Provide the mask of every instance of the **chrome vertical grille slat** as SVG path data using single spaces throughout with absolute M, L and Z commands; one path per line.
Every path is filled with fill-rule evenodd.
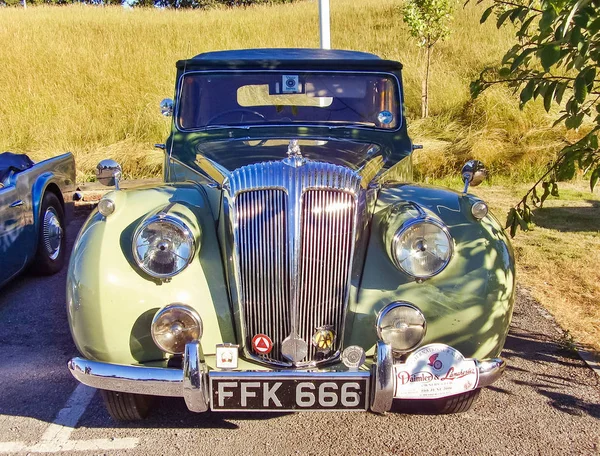
M 360 176 L 350 169 L 341 166 L 304 160 L 300 163 L 270 162 L 246 166 L 233 172 L 224 186 L 228 194 L 230 219 L 233 229 L 236 296 L 239 296 L 239 322 L 246 354 L 274 364 L 301 366 L 327 360 L 336 355 L 341 347 L 353 259 L 359 199 L 361 195 Z M 281 344 L 285 338 L 294 334 L 306 342 L 309 348 L 306 358 L 291 363 L 281 354 Z M 323 326 L 331 326 L 337 335 L 335 346 L 328 353 L 319 353 L 311 342 L 316 329 Z M 253 336 L 260 333 L 268 335 L 274 342 L 273 351 L 267 356 L 252 352 L 251 341 Z

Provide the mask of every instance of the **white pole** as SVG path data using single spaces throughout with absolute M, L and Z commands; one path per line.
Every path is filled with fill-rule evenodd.
M 320 32 L 320 47 L 323 49 L 331 49 L 330 26 L 330 15 L 329 0 L 319 0 L 319 10 Z
M 24 9 L 27 9 L 27 5 L 26 0 L 23 0 L 23 5 Z

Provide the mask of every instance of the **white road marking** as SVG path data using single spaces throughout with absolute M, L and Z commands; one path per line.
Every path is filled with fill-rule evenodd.
M 96 391 L 94 388 L 79 384 L 67 401 L 64 407 L 58 413 L 53 423 L 49 425 L 39 441 L 31 446 L 23 442 L 0 442 L 0 453 L 26 452 L 39 453 L 52 453 L 64 451 L 82 451 L 131 449 L 136 447 L 139 443 L 139 439 L 135 438 L 76 440 L 69 440 L 72 432 L 91 401 Z

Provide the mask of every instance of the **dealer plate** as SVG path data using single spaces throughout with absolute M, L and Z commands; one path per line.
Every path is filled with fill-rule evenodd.
M 345 372 L 335 374 L 309 373 L 305 376 L 290 375 L 274 376 L 269 373 L 253 372 L 250 376 L 244 375 L 237 376 L 232 372 L 225 373 L 217 372 L 210 372 L 211 409 L 219 411 L 243 411 L 247 410 L 268 411 L 334 410 L 345 411 L 366 410 L 368 406 L 369 372 L 352 373 L 352 377 Z
M 394 365 L 394 378 L 395 388 L 394 397 L 402 399 L 432 399 L 446 397 L 471 391 L 478 386 L 479 378 L 479 371 L 475 360 L 466 358 L 457 350 L 444 344 L 437 343 L 424 346 L 415 351 L 407 358 L 405 363 Z

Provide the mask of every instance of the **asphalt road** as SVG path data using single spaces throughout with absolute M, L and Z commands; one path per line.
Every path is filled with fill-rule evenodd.
M 144 422 L 124 425 L 113 422 L 105 411 L 99 395 L 87 387 L 79 387 L 66 368 L 67 359 L 77 354 L 68 330 L 64 300 L 66 270 L 53 277 L 21 276 L 0 291 L 0 453 L 18 452 L 27 453 L 120 454 L 160 455 L 175 454 L 209 454 L 233 456 L 239 454 L 274 455 L 303 454 L 330 455 L 463 454 L 600 454 L 600 383 L 598 377 L 575 355 L 560 348 L 559 335 L 552 321 L 543 315 L 523 290 L 519 291 L 511 330 L 503 355 L 509 362 L 505 376 L 492 387 L 484 390 L 475 406 L 468 413 L 446 416 L 406 415 L 389 414 L 382 416 L 366 413 L 242 414 L 195 414 L 188 411 L 182 400 L 160 399 L 157 410 Z M 83 220 L 77 219 L 69 227 L 70 247 Z

